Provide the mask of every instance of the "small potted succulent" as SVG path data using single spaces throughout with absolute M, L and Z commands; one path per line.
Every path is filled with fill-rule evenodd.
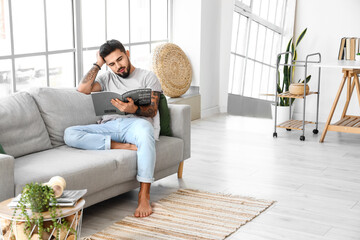
M 355 60 L 358 61 L 360 61 L 360 53 L 357 53 L 355 56 Z
M 58 207 L 54 189 L 50 186 L 46 184 L 30 183 L 24 187 L 18 204 L 13 213 L 13 219 L 16 219 L 16 214 L 19 209 L 20 211 L 19 216 L 25 220 L 25 222 L 21 228 L 18 228 L 19 224 L 16 224 L 16 229 L 17 233 L 12 233 L 15 235 L 20 235 L 27 239 L 49 239 L 52 234 L 56 239 L 60 239 L 60 232 L 66 230 L 72 232 L 76 237 L 76 230 L 70 228 L 69 223 L 63 219 L 60 221 L 58 220 L 61 215 L 61 208 Z M 44 222 L 44 217 L 43 213 L 48 210 L 52 220 Z M 23 233 L 19 230 L 19 229 L 23 229 Z M 29 208 L 32 212 L 28 211 Z

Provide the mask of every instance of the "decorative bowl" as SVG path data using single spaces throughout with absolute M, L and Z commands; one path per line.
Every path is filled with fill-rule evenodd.
M 304 93 L 304 83 L 294 83 L 290 85 L 289 90 L 290 93 L 296 95 L 303 95 Z M 310 85 L 306 84 L 306 94 L 310 93 L 309 92 L 309 86 Z

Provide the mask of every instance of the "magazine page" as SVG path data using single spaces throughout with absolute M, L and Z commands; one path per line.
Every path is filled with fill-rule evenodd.
M 76 202 L 87 193 L 87 189 L 82 189 L 84 190 L 64 190 L 63 194 L 57 199 L 57 202 L 60 203 L 74 203 Z
M 91 95 L 96 116 L 101 116 L 111 114 L 117 114 L 124 115 L 125 113 L 121 111 L 114 106 L 112 105 L 111 100 L 114 99 L 118 98 L 120 101 L 123 97 L 119 94 L 114 92 L 92 92 Z
M 129 97 L 133 99 L 134 100 L 134 104 L 138 106 L 142 106 L 151 104 L 151 94 L 152 90 L 149 88 L 145 88 L 147 89 L 138 89 L 130 91 L 127 92 L 123 94 L 124 102 L 128 102 L 126 99 Z
M 127 100 L 128 96 L 134 100 L 134 104 L 138 106 L 142 106 L 151 104 L 151 93 L 152 91 L 149 87 L 144 89 L 137 89 L 126 92 L 122 95 L 114 92 L 109 92 L 105 91 L 101 92 L 95 92 L 91 93 L 91 95 L 96 116 L 101 116 L 111 114 L 118 114 L 123 115 L 125 114 L 111 104 L 111 100 L 116 98 L 124 102 L 128 102 Z

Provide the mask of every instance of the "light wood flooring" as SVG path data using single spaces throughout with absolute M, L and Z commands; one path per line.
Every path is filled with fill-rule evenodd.
M 318 143 L 324 124 L 320 125 L 318 136 L 312 133 L 313 125 L 307 125 L 306 138 L 304 142 L 299 141 L 300 131 L 294 131 L 288 132 L 284 129 L 278 129 L 278 139 L 272 137 L 273 129 L 272 120 L 234 116 L 221 114 L 192 122 L 192 157 L 185 162 L 184 167 L 183 179 L 178 180 L 175 174 L 153 184 L 151 192 L 151 200 L 155 201 L 180 188 L 188 188 L 268 199 L 277 201 L 273 206 L 249 223 L 243 226 L 227 239 L 236 240 L 242 239 L 249 240 L 279 240 L 283 239 L 290 240 L 349 240 L 360 239 L 360 135 L 330 132 L 326 136 L 324 143 Z M 82 236 L 87 236 L 106 227 L 128 215 L 132 214 L 137 204 L 137 189 L 85 209 L 82 231 Z

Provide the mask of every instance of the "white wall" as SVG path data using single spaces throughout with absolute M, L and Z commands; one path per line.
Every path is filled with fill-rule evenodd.
M 173 43 L 178 45 L 185 53 L 189 59 L 192 66 L 193 73 L 192 80 L 192 86 L 200 86 L 200 56 L 201 16 L 201 0 L 173 0 Z
M 220 86 L 219 87 L 219 98 L 220 112 L 227 112 L 228 98 L 228 84 L 229 80 L 230 60 L 231 43 L 233 14 L 234 8 L 235 0 L 221 0 L 221 13 L 220 36 L 220 49 L 219 47 L 220 54 L 219 59 L 220 63 L 219 82 Z
M 202 100 L 201 104 L 202 116 L 208 116 L 213 114 L 219 112 L 219 74 L 220 60 L 219 58 L 220 54 L 219 50 L 220 44 L 220 31 L 221 13 L 220 11 L 221 7 L 220 0 L 202 0 L 201 23 L 201 46 L 200 57 L 201 61 L 200 66 L 200 92 Z
M 193 71 L 193 77 L 192 86 L 200 86 L 202 117 L 206 117 L 218 112 L 221 110 L 225 112 L 227 108 L 227 96 L 230 53 L 232 22 L 232 17 L 234 4 L 234 0 L 173 0 L 173 42 L 181 47 L 187 55 L 192 65 Z
M 322 56 L 322 62 L 337 60 L 340 42 L 341 37 L 360 37 L 360 28 L 358 25 L 360 21 L 360 0 L 319 0 L 315 1 L 311 0 L 298 0 L 296 11 L 295 36 L 297 37 L 304 28 L 308 27 L 307 34 L 298 47 L 298 59 L 303 59 L 307 53 L 320 52 Z M 325 122 L 328 116 L 342 77 L 341 69 L 323 68 L 321 72 L 320 105 L 320 109 L 319 122 Z M 307 99 L 306 108 L 306 113 L 310 120 L 314 120 L 316 108 L 316 96 L 311 96 Z M 347 113 L 359 115 L 359 103 L 355 92 Z M 340 115 L 341 115 L 345 100 L 345 91 L 338 104 L 337 110 L 332 120 L 337 121 Z M 301 100 L 295 100 L 295 117 L 301 119 L 302 107 Z M 313 76 L 309 85 L 311 89 L 315 90 L 317 81 L 317 73 L 316 69 L 310 69 Z M 300 69 L 296 69 L 296 78 L 303 77 L 304 73 Z

